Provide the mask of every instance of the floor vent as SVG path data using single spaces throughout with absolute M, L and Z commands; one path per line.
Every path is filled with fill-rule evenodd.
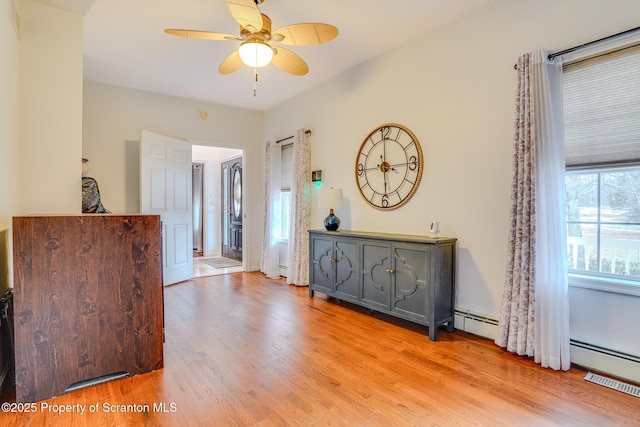
M 613 389 L 629 394 L 636 397 L 640 397 L 640 387 L 635 386 L 616 380 L 605 377 L 590 372 L 585 376 L 585 380 Z
M 65 389 L 65 393 L 77 390 L 83 388 L 108 382 L 109 381 L 115 380 L 127 377 L 129 377 L 129 373 L 125 371 L 121 371 L 103 376 L 75 383 L 71 385 Z

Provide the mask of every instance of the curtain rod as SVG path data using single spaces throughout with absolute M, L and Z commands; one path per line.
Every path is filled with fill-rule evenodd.
M 276 144 L 278 144 L 282 142 L 286 141 L 295 137 L 294 135 L 287 137 L 276 141 Z M 305 130 L 305 134 L 311 134 L 311 130 Z
M 600 42 L 608 40 L 617 38 L 640 30 L 640 27 L 636 27 L 631 29 L 615 34 L 592 41 L 576 46 L 557 52 L 548 55 L 548 59 L 552 60 L 557 57 L 580 49 L 585 48 Z M 517 64 L 514 64 L 514 69 L 517 69 Z
M 631 29 L 596 40 L 589 42 L 570 48 L 554 53 L 548 55 L 548 59 L 552 60 L 557 57 L 592 45 L 600 42 L 620 37 L 636 31 L 640 30 L 640 27 L 636 27 Z

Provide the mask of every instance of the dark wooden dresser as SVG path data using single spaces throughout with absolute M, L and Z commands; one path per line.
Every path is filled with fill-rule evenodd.
M 163 302 L 160 217 L 155 215 L 92 215 L 13 217 L 13 238 L 16 392 L 16 402 L 21 403 L 38 401 L 62 394 L 70 387 L 82 382 L 120 374 L 137 375 L 163 367 Z

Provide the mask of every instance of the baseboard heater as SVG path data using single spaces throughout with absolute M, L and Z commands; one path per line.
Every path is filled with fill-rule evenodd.
M 572 364 L 586 370 L 591 370 L 640 384 L 640 357 L 638 356 L 599 346 L 570 338 L 571 354 L 571 358 Z M 623 392 L 623 389 L 617 386 L 612 388 L 616 388 Z
M 573 364 L 587 370 L 591 369 L 617 377 L 627 379 L 636 383 L 640 384 L 640 357 L 630 354 L 572 339 L 570 339 L 571 353 L 571 359 Z M 456 328 L 490 339 L 494 339 L 497 332 L 498 319 L 463 309 L 455 309 L 456 323 Z
M 82 381 L 72 384 L 65 389 L 65 393 L 71 392 L 73 391 L 91 386 L 100 384 L 130 376 L 128 372 L 124 371 L 93 378 L 88 380 Z
M 591 344 L 573 339 L 570 339 L 570 345 L 587 350 L 613 357 L 640 364 L 640 357 Z M 493 318 L 466 310 L 455 309 L 455 314 L 464 318 L 496 326 L 498 325 L 498 319 Z
M 583 342 L 571 339 L 570 341 L 570 345 L 598 353 L 608 356 L 614 357 L 636 363 L 640 364 L 640 357 L 606 348 Z
M 466 310 L 454 309 L 454 313 L 465 318 L 496 326 L 498 325 L 498 319 L 493 318 Z
M 279 265 L 279 275 L 283 277 L 287 277 L 288 273 L 288 267 L 284 265 Z
M 638 356 L 572 339 L 570 340 L 571 352 L 571 360 L 574 365 L 601 373 L 605 373 L 609 375 L 631 381 L 640 385 L 640 357 Z
M 570 345 L 587 350 L 613 357 L 640 364 L 640 357 L 591 344 L 576 340 L 570 338 Z M 480 314 L 471 312 L 467 310 L 455 309 L 455 314 L 464 318 L 473 320 L 491 325 L 498 326 L 498 319 L 493 318 Z

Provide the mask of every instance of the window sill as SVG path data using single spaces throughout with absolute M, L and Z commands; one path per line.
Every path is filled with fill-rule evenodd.
M 568 286 L 577 287 L 613 293 L 637 296 L 640 296 L 640 283 L 636 281 L 620 279 L 600 277 L 575 274 L 569 274 L 568 279 Z

